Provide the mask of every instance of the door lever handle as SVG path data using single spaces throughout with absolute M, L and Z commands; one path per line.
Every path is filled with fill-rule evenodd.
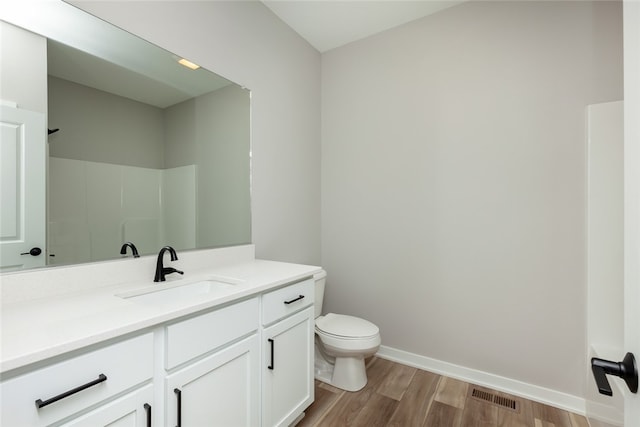
M 612 396 L 612 390 L 606 376 L 607 374 L 617 376 L 623 379 L 632 393 L 637 393 L 638 389 L 638 371 L 636 361 L 633 354 L 628 351 L 622 362 L 614 362 L 607 360 L 596 358 L 591 358 L 591 365 L 593 374 L 600 393 L 608 396 Z
M 38 247 L 32 247 L 29 252 L 25 252 L 20 254 L 21 255 L 26 255 L 37 256 L 41 254 L 42 252 L 42 250 Z

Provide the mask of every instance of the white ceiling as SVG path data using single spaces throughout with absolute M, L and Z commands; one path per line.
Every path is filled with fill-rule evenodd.
M 324 52 L 332 49 L 423 17 L 463 2 L 454 0 L 438 1 L 434 0 L 318 0 L 262 0 L 265 5 L 320 52 Z

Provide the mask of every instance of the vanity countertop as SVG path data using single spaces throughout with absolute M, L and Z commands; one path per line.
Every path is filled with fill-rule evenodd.
M 169 275 L 165 284 L 155 284 L 151 280 L 117 284 L 70 292 L 64 294 L 4 304 L 1 311 L 0 374 L 75 350 L 147 328 L 194 313 L 255 295 L 291 282 L 309 277 L 319 271 L 321 267 L 262 260 L 250 260 L 192 272 L 185 272 L 185 276 Z M 193 283 L 208 279 L 230 280 L 236 283 L 231 292 L 207 299 L 196 296 L 155 304 L 142 304 L 116 295 L 126 295 L 155 286 L 168 286 Z

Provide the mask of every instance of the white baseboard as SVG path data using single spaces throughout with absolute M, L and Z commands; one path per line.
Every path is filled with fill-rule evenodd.
M 381 345 L 379 350 L 376 354 L 378 357 L 425 370 L 431 372 L 507 393 L 545 404 L 582 415 L 586 412 L 586 399 L 565 393 L 511 379 L 442 361 Z

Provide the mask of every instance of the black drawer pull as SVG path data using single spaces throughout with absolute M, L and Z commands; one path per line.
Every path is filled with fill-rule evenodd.
M 306 297 L 303 295 L 299 295 L 298 297 L 288 301 L 284 301 L 284 304 L 288 305 L 292 303 L 300 300 Z
M 175 387 L 174 392 L 176 394 L 177 402 L 177 426 L 175 427 L 181 427 L 181 390 Z
M 146 402 L 143 406 L 145 410 L 146 414 L 146 418 L 147 422 L 146 423 L 146 427 L 150 427 L 152 426 L 151 415 L 151 405 L 150 405 L 147 403 Z
M 46 400 L 38 399 L 35 402 L 37 408 L 39 409 L 44 407 L 55 402 L 70 396 L 107 380 L 107 378 L 104 374 L 100 374 L 98 379 L 94 380 L 90 382 L 58 395 Z
M 268 369 L 273 370 L 274 368 L 274 340 L 269 338 L 268 341 L 270 344 L 270 356 L 271 362 L 269 366 L 267 366 Z

